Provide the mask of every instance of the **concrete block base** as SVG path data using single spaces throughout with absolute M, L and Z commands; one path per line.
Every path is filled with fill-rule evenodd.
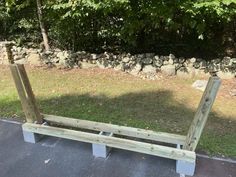
M 41 139 L 43 135 L 41 135 L 34 133 L 23 130 L 23 137 L 25 142 L 32 143 L 36 143 Z
M 194 163 L 192 163 L 180 160 L 177 160 L 176 163 L 176 172 L 183 175 L 183 174 L 186 175 L 192 176 L 194 175 L 195 167 L 196 164 Z
M 180 160 L 177 160 L 176 163 L 176 172 L 180 174 L 180 177 L 184 177 L 186 175 L 192 176 L 194 175 L 196 163 L 195 162 L 193 163 Z M 180 149 L 181 149 L 180 145 L 177 145 L 177 148 Z
M 94 144 L 93 142 L 92 146 L 93 156 L 97 157 L 106 158 L 109 154 L 111 150 L 111 147 L 105 146 L 107 145 L 99 144 Z M 113 134 L 111 133 L 104 132 L 100 132 L 99 135 L 109 136 L 113 136 Z

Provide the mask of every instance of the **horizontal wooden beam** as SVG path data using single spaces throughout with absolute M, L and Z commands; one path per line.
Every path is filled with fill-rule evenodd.
M 43 125 L 31 123 L 26 123 L 22 126 L 24 131 L 27 131 L 40 134 L 57 137 L 80 141 L 89 143 L 104 144 L 110 147 L 111 147 L 128 150 L 143 153 L 162 157 L 177 160 L 181 160 L 189 162 L 195 162 L 196 156 L 195 152 L 169 147 L 147 143 L 131 140 L 114 137 L 111 137 L 97 134 L 79 131 L 62 128 Z
M 182 145 L 184 144 L 186 140 L 186 136 L 179 135 L 161 132 L 156 132 L 154 131 L 135 128 L 129 127 L 110 124 L 105 123 L 101 123 L 92 121 L 69 118 L 51 115 L 45 115 L 44 113 L 44 120 L 61 125 L 77 128 L 87 129 L 91 130 L 100 131 L 110 132 L 114 134 L 121 135 L 138 138 L 151 140 L 161 142 L 173 144 L 178 144 Z

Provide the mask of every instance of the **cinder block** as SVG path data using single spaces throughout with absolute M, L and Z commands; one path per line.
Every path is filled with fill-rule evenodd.
M 111 147 L 105 146 L 107 145 L 99 144 L 94 144 L 93 142 L 92 146 L 93 156 L 97 157 L 106 158 L 109 154 L 111 150 Z M 104 132 L 100 132 L 99 135 L 109 136 L 113 136 L 113 133 Z
M 180 177 L 184 177 L 186 175 L 192 176 L 194 175 L 196 163 L 194 161 L 193 163 L 184 161 L 182 160 L 177 160 L 176 163 L 176 172 L 180 174 Z M 178 150 L 179 149 L 181 148 L 180 145 L 177 145 Z
M 41 135 L 27 131 L 23 130 L 23 137 L 25 142 L 31 143 L 35 143 L 39 141 L 40 141 L 40 139 L 44 136 L 42 135 Z
M 194 175 L 195 167 L 196 163 L 192 163 L 180 160 L 177 160 L 176 163 L 176 172 L 180 174 L 184 174 L 187 175 L 192 176 Z

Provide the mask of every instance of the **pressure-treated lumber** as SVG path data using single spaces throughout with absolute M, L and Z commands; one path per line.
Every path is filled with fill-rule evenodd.
M 17 64 L 18 70 L 21 77 L 22 82 L 24 86 L 27 96 L 27 99 L 28 103 L 31 107 L 31 109 L 34 114 L 33 113 L 34 119 L 38 122 L 36 123 L 41 123 L 43 122 L 42 115 L 41 115 L 36 103 L 35 97 L 31 87 L 30 82 L 27 75 L 24 65 L 20 64 Z
M 11 50 L 12 48 L 13 43 L 10 42 L 5 44 L 6 50 L 7 55 L 9 63 L 12 64 L 14 64 L 14 60 L 13 55 Z
M 22 106 L 24 112 L 26 117 L 27 122 L 29 122 L 34 123 L 32 122 L 42 123 L 43 121 L 42 117 L 36 104 L 35 98 L 30 84 L 27 74 L 25 70 L 24 65 L 18 64 L 14 64 L 14 61 L 12 51 L 11 51 L 13 42 L 12 44 L 11 42 L 5 44 L 6 49 L 9 63 L 11 63 L 9 65 L 13 78 Z
M 44 119 L 45 121 L 54 123 L 65 126 L 77 128 L 87 129 L 91 130 L 100 131 L 110 132 L 114 134 L 122 135 L 127 136 L 134 137 L 151 140 L 168 143 L 174 144 L 178 144 L 182 145 L 184 144 L 186 140 L 186 136 L 179 135 L 167 133 L 159 132 L 154 132 L 154 131 L 135 128 L 129 127 L 110 124 L 84 120 L 70 118 L 51 115 L 45 115 L 44 113 Z
M 209 79 L 209 80 L 206 88 L 200 102 L 196 113 L 193 121 L 188 132 L 188 133 L 185 145 L 184 144 L 183 149 L 189 150 L 194 152 L 198 143 L 204 127 L 206 123 L 209 113 L 212 107 L 218 91 L 221 83 L 221 81 L 219 77 L 214 76 Z
M 43 120 L 37 107 L 36 103 L 29 80 L 28 79 L 25 69 L 23 65 L 15 64 L 11 64 L 9 65 L 15 84 L 16 88 L 18 92 L 19 97 L 22 105 L 23 110 L 25 114 L 27 122 L 34 123 L 32 122 L 42 123 Z
M 168 147 L 146 143 L 130 140 L 114 137 L 112 137 L 101 135 L 90 133 L 62 128 L 54 127 L 43 125 L 28 123 L 26 123 L 22 126 L 24 131 L 27 131 L 45 135 L 58 137 L 63 138 L 91 143 L 102 144 L 106 144 L 107 146 L 122 149 L 129 150 L 142 153 L 158 156 L 177 160 L 182 160 L 190 162 L 195 162 L 196 156 L 197 155 L 193 152 L 170 147 Z
M 27 122 L 34 122 L 34 121 L 31 109 L 28 103 L 26 94 L 24 88 L 23 84 L 22 84 L 20 76 L 16 65 L 14 64 L 10 65 L 9 65 L 12 75 L 13 79 L 15 83 L 16 88 L 21 102 L 22 107 L 26 117 Z

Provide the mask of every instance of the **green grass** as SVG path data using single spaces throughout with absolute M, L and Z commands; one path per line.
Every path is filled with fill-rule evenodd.
M 67 71 L 63 70 L 36 68 L 27 68 L 28 74 L 41 111 L 44 113 L 84 119 L 103 122 L 110 122 L 114 124 L 125 125 L 154 130 L 159 131 L 166 131 L 171 133 L 186 134 L 193 118 L 196 109 L 201 97 L 202 92 L 192 89 L 191 86 L 194 80 L 190 79 L 169 78 L 152 81 L 143 80 L 123 73 L 106 70 L 101 70 L 97 69 L 91 70 L 73 70 Z M 220 155 L 236 157 L 236 98 L 225 96 L 225 85 L 223 84 L 213 108 L 198 147 L 198 151 L 203 151 L 215 155 Z M 13 117 L 24 118 L 18 97 L 8 67 L 0 66 L 1 73 L 0 76 L 0 117 Z

